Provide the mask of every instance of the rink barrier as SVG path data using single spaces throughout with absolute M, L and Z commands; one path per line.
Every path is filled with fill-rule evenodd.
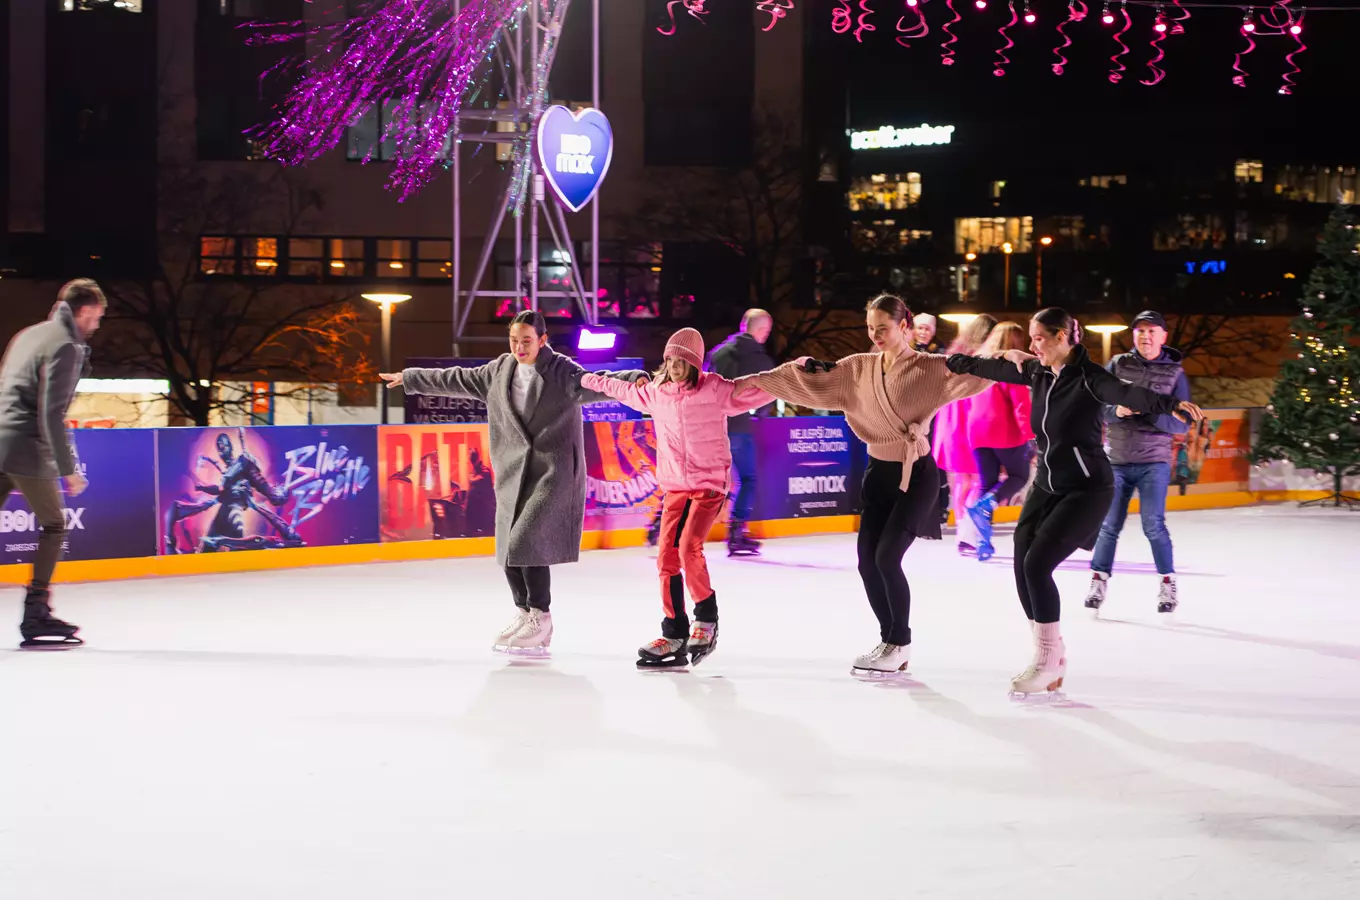
M 389 426 L 317 426 L 81 430 L 75 438 L 91 490 L 68 500 L 69 548 L 56 576 L 62 581 L 93 581 L 493 555 L 494 503 L 487 425 L 474 423 L 433 423 Z M 750 534 L 760 539 L 855 532 L 866 451 L 839 416 L 757 419 L 755 435 L 761 470 Z M 588 421 L 584 437 L 587 490 L 582 550 L 590 551 L 642 546 L 661 494 L 655 478 L 655 439 L 651 421 Z M 1214 410 L 1204 426 L 1179 444 L 1169 510 L 1225 508 L 1266 501 L 1312 499 L 1323 492 L 1248 492 L 1249 429 L 1244 410 Z M 282 548 L 262 512 L 248 512 L 246 535 L 274 548 L 225 547 L 221 531 L 209 531 L 217 507 L 207 493 L 231 479 L 226 462 L 246 451 L 266 483 L 255 488 L 257 511 L 272 507 L 277 520 L 295 528 L 302 545 Z M 27 581 L 37 524 L 16 493 L 0 516 L 0 584 Z M 997 509 L 996 522 L 1015 522 L 1019 507 Z M 235 552 L 193 553 L 206 542 Z M 708 539 L 726 540 L 726 524 L 716 524 Z M 261 491 L 278 492 L 276 507 Z

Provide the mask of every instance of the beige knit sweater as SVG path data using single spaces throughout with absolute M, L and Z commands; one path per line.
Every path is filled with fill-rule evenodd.
M 952 401 L 980 393 L 994 383 L 980 377 L 953 374 L 946 368 L 946 356 L 906 350 L 897 357 L 889 371 L 883 372 L 882 353 L 876 352 L 851 355 L 843 359 L 830 372 L 808 373 L 792 362 L 749 378 L 766 392 L 786 401 L 816 408 L 843 410 L 851 430 L 868 445 L 868 454 L 878 460 L 903 462 L 902 491 L 908 488 L 913 463 L 932 451 L 927 437 L 930 421 L 938 409 Z

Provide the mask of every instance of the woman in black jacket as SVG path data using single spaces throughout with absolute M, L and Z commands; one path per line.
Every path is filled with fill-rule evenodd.
M 1028 668 L 1012 680 L 1012 691 L 1023 695 L 1061 688 L 1066 668 L 1065 650 L 1059 630 L 1060 598 L 1052 573 L 1078 547 L 1091 550 L 1113 497 L 1113 473 L 1103 449 L 1102 414 L 1108 404 L 1157 415 L 1172 414 L 1187 421 L 1202 419 L 1202 411 L 1194 404 L 1125 383 L 1091 360 L 1080 343 L 1080 325 L 1062 309 L 1048 308 L 1034 315 L 1029 326 L 1033 356 L 1017 350 L 1008 351 L 1003 358 L 984 359 L 957 354 L 947 360 L 951 371 L 1031 387 L 1031 421 L 1040 457 L 1034 484 L 1023 507 L 1014 535 L 1014 572 L 1019 597 L 1033 628 L 1036 655 Z

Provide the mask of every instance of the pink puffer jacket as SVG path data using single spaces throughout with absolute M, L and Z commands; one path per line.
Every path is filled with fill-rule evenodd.
M 943 471 L 956 474 L 978 474 L 977 465 L 972 454 L 972 446 L 969 440 L 968 419 L 973 398 L 965 397 L 940 408 L 935 417 L 932 451 L 938 466 Z
M 728 490 L 732 463 L 727 431 L 727 418 L 772 403 L 775 398 L 748 382 L 748 377 L 732 381 L 714 373 L 701 373 L 698 386 L 693 389 L 671 382 L 659 384 L 634 384 L 591 373 L 582 376 L 581 383 L 584 388 L 606 394 L 632 408 L 653 415 L 658 450 L 657 473 L 658 483 L 663 491 L 714 490 L 725 494 Z
M 967 423 L 969 442 L 973 448 L 1005 449 L 1022 445 L 1035 438 L 1030 423 L 1031 400 L 1029 387 L 1022 385 L 996 383 L 982 393 L 972 398 Z

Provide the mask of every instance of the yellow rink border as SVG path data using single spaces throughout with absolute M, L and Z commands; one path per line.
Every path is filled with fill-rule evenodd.
M 83 582 L 171 576 L 213 574 L 309 567 L 419 560 L 428 560 L 495 555 L 494 537 L 348 545 L 169 556 L 61 562 L 55 575 L 58 582 Z M 1315 500 L 1328 495 L 1325 491 L 1282 491 L 1260 492 L 1238 491 L 1229 493 L 1176 495 L 1168 496 L 1169 511 L 1229 508 L 1271 502 Z M 750 534 L 760 539 L 856 532 L 859 516 L 830 516 L 750 522 Z M 645 528 L 593 531 L 583 533 L 582 550 L 614 549 L 641 546 L 645 540 Z M 25 584 L 31 575 L 28 564 L 0 566 L 0 584 Z M 1020 507 L 1009 506 L 996 510 L 995 521 L 1002 523 L 1017 521 Z M 726 538 L 726 525 L 716 525 L 708 538 L 718 542 Z M 1139 509 L 1135 498 L 1130 511 Z

